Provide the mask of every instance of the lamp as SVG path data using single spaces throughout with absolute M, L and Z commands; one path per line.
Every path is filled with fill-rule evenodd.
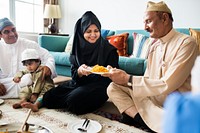
M 54 19 L 57 18 L 61 18 L 61 14 L 60 7 L 61 6 L 57 5 L 46 4 L 45 7 L 44 13 L 43 17 L 46 18 L 50 18 L 51 19 L 51 23 L 48 27 L 49 31 L 52 33 L 57 33 L 57 31 L 58 31 L 56 26 L 54 22 Z

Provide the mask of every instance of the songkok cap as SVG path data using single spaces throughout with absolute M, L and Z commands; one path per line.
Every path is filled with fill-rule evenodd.
M 27 49 L 23 51 L 21 55 L 22 56 L 21 60 L 23 61 L 33 59 L 39 59 L 40 58 L 38 52 L 34 49 Z
M 171 11 L 165 3 L 166 2 L 160 1 L 162 2 L 155 3 L 151 1 L 150 0 L 147 4 L 146 12 L 147 11 L 159 11 L 166 12 L 172 14 Z
M 0 20 L 0 31 L 2 31 L 5 27 L 10 26 L 14 26 L 14 24 L 7 18 L 3 18 L 1 19 Z

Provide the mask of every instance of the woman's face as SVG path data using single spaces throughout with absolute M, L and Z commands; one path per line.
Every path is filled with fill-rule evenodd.
M 89 42 L 90 43 L 95 43 L 100 36 L 100 32 L 96 25 L 95 24 L 91 24 L 93 25 L 90 25 L 84 33 L 84 36 L 85 40 Z

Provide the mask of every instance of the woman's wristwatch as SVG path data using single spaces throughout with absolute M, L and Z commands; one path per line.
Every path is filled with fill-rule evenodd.
M 130 75 L 127 85 L 130 87 L 132 87 L 132 77 L 134 76 Z

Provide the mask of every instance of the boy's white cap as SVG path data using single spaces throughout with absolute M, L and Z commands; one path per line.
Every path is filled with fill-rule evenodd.
M 21 57 L 22 55 L 21 61 L 23 61 L 31 59 L 40 59 L 38 52 L 34 49 L 26 49 L 22 52 Z

